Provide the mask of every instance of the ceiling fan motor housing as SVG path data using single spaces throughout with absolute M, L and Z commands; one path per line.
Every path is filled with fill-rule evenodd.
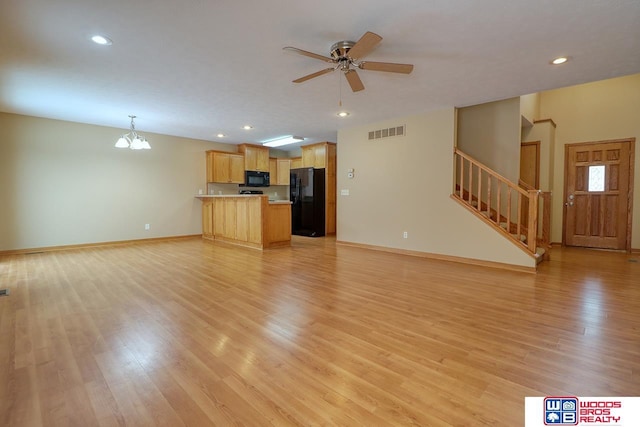
M 330 53 L 332 58 L 333 58 L 338 62 L 342 60 L 349 59 L 347 55 L 349 51 L 356 43 L 352 41 L 340 41 L 335 43 L 331 46 L 331 51 Z

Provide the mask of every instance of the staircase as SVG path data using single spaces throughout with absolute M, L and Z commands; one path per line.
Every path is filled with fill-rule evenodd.
M 535 189 L 522 182 L 517 185 L 466 154 L 455 148 L 454 153 L 455 168 L 454 189 L 451 197 L 484 221 L 509 240 L 517 247 L 536 259 L 537 264 L 548 257 L 549 244 L 551 193 Z

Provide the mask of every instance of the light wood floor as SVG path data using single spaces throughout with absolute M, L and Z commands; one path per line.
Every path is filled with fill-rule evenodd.
M 554 248 L 551 261 L 543 263 L 537 275 L 462 265 L 339 246 L 331 239 L 294 238 L 293 247 L 262 252 L 206 243 L 199 239 L 4 257 L 0 259 L 0 288 L 10 288 L 11 295 L 0 298 L 0 426 L 110 426 L 123 425 L 208 426 L 319 425 L 522 426 L 525 396 L 567 395 L 590 396 L 640 396 L 640 264 L 636 255 Z

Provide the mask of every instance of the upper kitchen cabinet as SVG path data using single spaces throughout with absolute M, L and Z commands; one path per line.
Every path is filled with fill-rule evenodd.
M 295 169 L 304 167 L 303 166 L 302 157 L 295 157 L 297 158 L 292 158 L 290 159 L 291 163 L 290 165 L 290 169 Z
M 328 154 L 327 146 L 331 144 L 323 142 L 324 143 L 319 143 L 301 147 L 302 151 L 302 167 L 325 168 L 327 167 L 327 152 Z
M 239 154 L 210 150 L 206 152 L 207 180 L 207 182 L 214 183 L 231 183 L 244 184 L 244 172 L 245 162 L 243 154 Z
M 270 173 L 271 185 L 289 185 L 291 164 L 291 159 L 285 158 L 269 158 L 270 168 Z
M 244 170 L 259 171 L 269 172 L 269 148 L 257 145 L 247 144 L 239 144 L 239 152 L 244 154 Z
M 275 158 L 270 158 L 269 161 L 269 166 L 270 178 L 272 181 L 272 185 L 275 184 L 276 179 L 277 175 L 277 159 Z
M 277 166 L 276 185 L 290 185 L 290 179 L 291 159 L 277 159 Z

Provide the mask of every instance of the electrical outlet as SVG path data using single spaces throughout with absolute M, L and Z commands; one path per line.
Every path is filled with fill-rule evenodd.
M 409 232 L 405 231 L 403 233 L 403 238 L 407 239 L 408 237 L 408 233 Z
M 150 224 L 145 224 L 145 230 L 150 230 Z

